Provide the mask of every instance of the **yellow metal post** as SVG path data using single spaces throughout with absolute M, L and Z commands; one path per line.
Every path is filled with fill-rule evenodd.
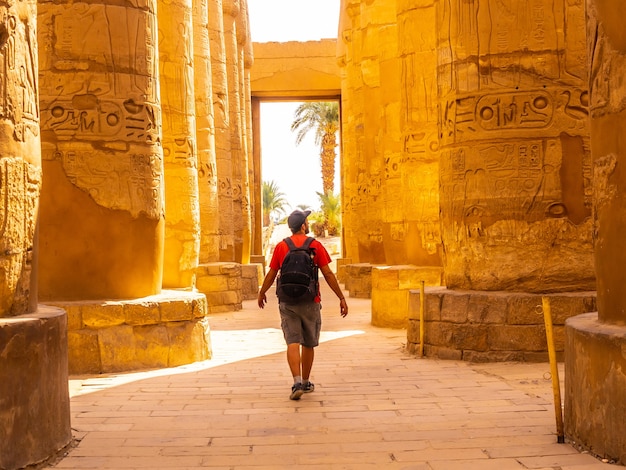
M 546 332 L 553 388 L 555 412 L 557 431 L 557 443 L 565 443 L 561 401 L 560 384 L 553 332 L 553 328 L 549 298 L 545 297 L 542 297 L 542 302 Z
M 419 335 L 420 337 L 419 356 L 422 357 L 424 356 L 424 316 L 425 294 L 425 281 L 421 281 L 420 288 L 420 312 L 419 310 L 420 328 Z

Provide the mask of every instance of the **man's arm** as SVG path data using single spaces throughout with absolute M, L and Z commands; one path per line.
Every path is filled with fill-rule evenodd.
M 342 292 L 338 282 L 334 274 L 328 265 L 321 267 L 320 269 L 325 279 L 329 286 L 337 296 L 340 300 L 340 312 L 342 317 L 345 317 L 348 313 L 348 306 L 345 297 Z
M 260 308 L 264 308 L 264 306 L 267 302 L 266 294 L 267 290 L 271 287 L 278 273 L 278 271 L 272 268 L 269 268 L 259 292 L 257 301 Z

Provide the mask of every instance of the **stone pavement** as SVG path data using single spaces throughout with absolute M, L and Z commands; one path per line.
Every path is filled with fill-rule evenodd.
M 296 402 L 288 399 L 291 384 L 274 295 L 264 310 L 258 309 L 255 301 L 246 301 L 242 311 L 211 316 L 213 360 L 172 369 L 96 377 L 71 377 L 72 425 L 77 444 L 64 459 L 50 465 L 66 469 L 238 469 L 377 470 L 383 468 L 409 470 L 502 470 L 525 469 L 598 470 L 610 467 L 590 455 L 578 452 L 571 444 L 557 444 L 549 364 L 473 364 L 413 357 L 404 353 L 406 331 L 375 328 L 370 325 L 370 300 L 349 298 L 350 314 L 343 320 L 338 313 L 338 302 L 322 280 L 324 300 L 322 342 L 317 350 L 312 377 L 317 389 Z

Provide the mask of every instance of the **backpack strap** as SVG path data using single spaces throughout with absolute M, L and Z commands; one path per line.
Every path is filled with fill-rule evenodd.
M 292 251 L 298 249 L 309 250 L 311 244 L 314 239 L 315 238 L 309 237 L 307 237 L 304 243 L 301 247 L 296 247 L 291 238 L 292 237 L 288 237 L 283 240 L 287 245 L 288 246 L 290 251 Z
M 289 249 L 289 251 L 292 251 L 296 249 L 296 247 L 293 241 L 290 237 L 286 237 L 283 241 L 286 243 Z
M 309 250 L 311 244 L 314 239 L 311 237 L 307 237 L 305 243 L 302 245 L 301 249 L 304 249 Z

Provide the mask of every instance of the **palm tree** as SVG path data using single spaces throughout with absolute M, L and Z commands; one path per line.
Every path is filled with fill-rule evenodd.
M 264 226 L 269 226 L 270 222 L 270 215 L 275 212 L 284 213 L 287 202 L 285 199 L 285 194 L 280 191 L 276 182 L 272 180 L 271 182 L 263 181 L 262 186 L 262 201 L 263 223 Z
M 294 114 L 294 120 L 291 126 L 291 131 L 298 131 L 296 138 L 296 144 L 300 144 L 309 131 L 315 129 L 315 144 L 320 146 L 321 154 L 320 153 L 322 175 L 323 193 L 334 192 L 334 184 L 335 164 L 336 154 L 335 149 L 337 145 L 336 138 L 336 134 L 339 129 L 339 106 L 337 101 L 332 102 L 307 102 L 300 105 L 296 110 Z
M 324 228 L 328 233 L 328 235 L 333 236 L 337 235 L 340 231 L 341 227 L 341 212 L 340 197 L 330 192 L 324 193 L 316 192 L 320 201 L 321 206 L 321 210 L 324 216 Z

